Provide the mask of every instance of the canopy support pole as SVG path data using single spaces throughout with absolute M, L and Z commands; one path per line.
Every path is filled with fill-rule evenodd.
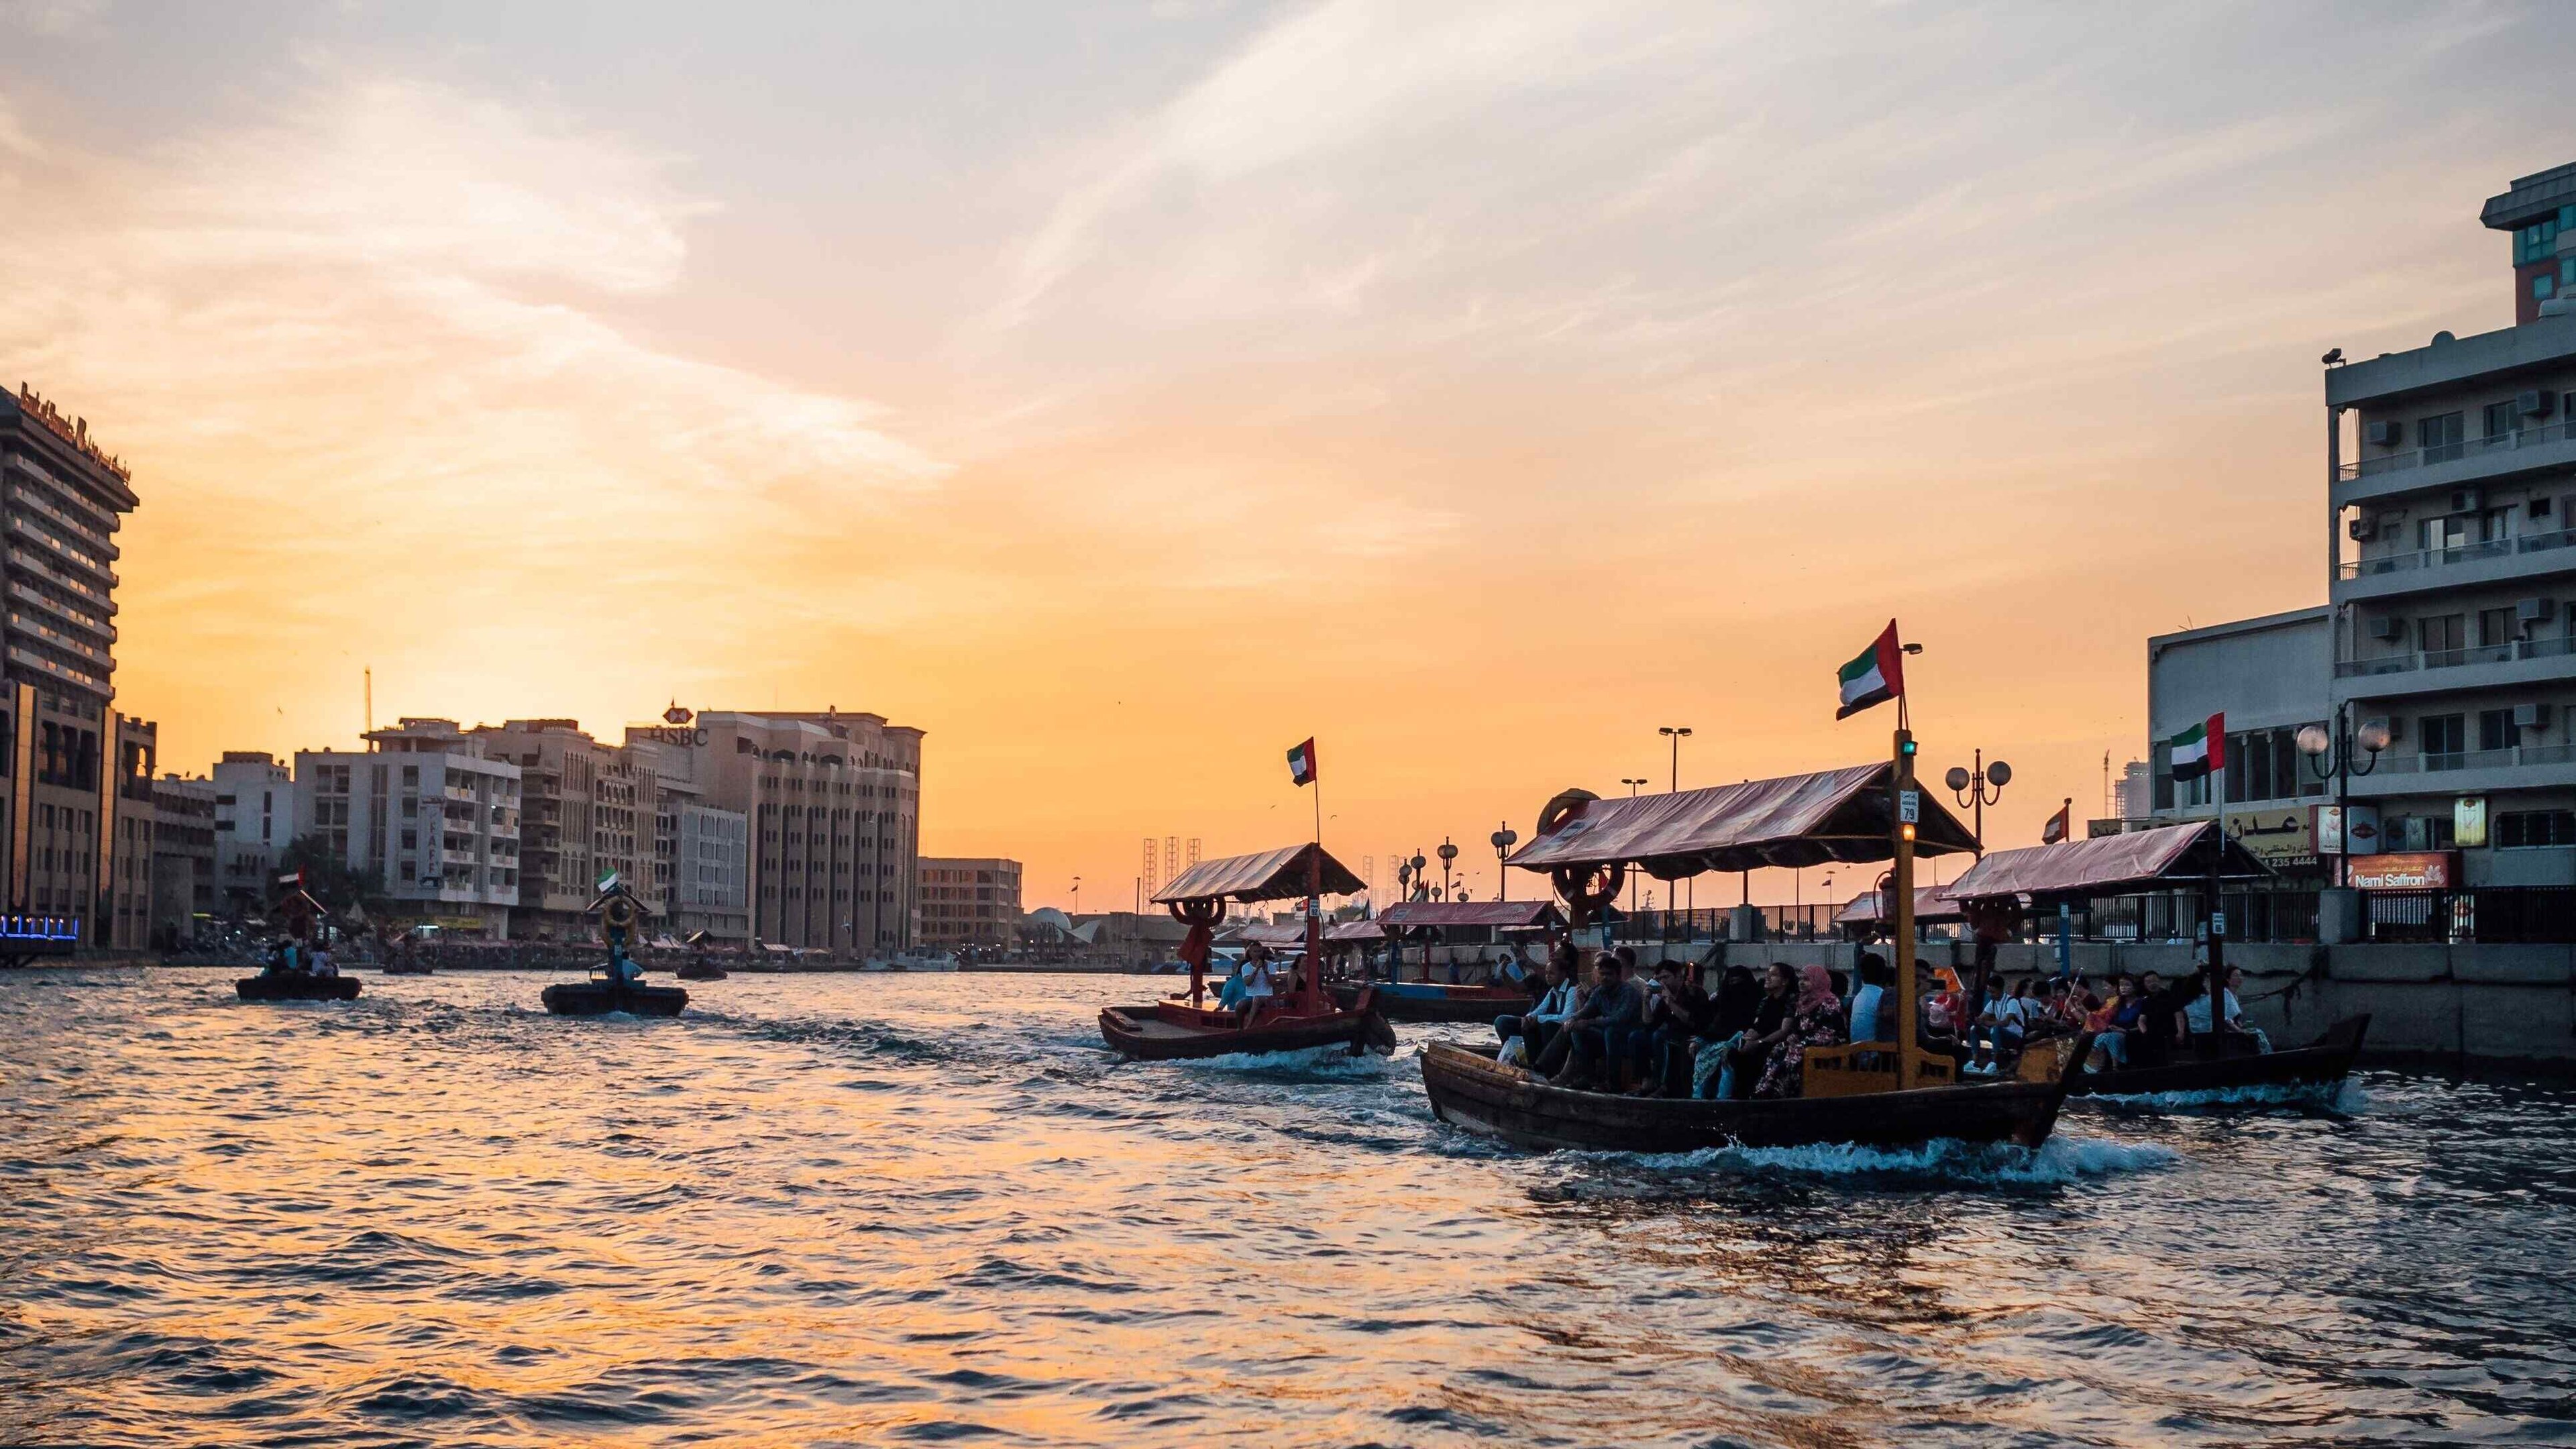
M 1891 778 L 1890 814 L 1892 838 L 1891 888 L 1894 894 L 1894 944 L 1897 997 L 1899 1088 L 1915 1087 L 1923 1061 L 1918 1036 L 1917 966 L 1913 875 L 1915 828 L 1904 820 L 1906 799 L 1915 789 L 1913 767 L 1915 752 L 1910 730 L 1901 725 L 1894 733 L 1894 768 Z

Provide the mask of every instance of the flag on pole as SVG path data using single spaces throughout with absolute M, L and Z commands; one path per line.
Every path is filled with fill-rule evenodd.
M 1293 783 L 1300 787 L 1313 783 L 1317 777 L 1316 748 L 1315 740 L 1311 738 L 1286 752 Z
M 2059 812 L 2050 818 L 2043 828 L 2042 844 L 2051 845 L 2067 841 L 2071 832 L 2071 797 L 2067 797 Z
M 1839 670 L 1840 707 L 1835 718 L 1841 719 L 1903 694 L 1901 651 L 1896 622 L 1892 620 L 1871 647 Z
M 2178 781 L 2199 779 L 2225 767 L 2225 739 L 2224 716 L 2222 711 L 2172 737 L 2169 743 L 2172 777 Z

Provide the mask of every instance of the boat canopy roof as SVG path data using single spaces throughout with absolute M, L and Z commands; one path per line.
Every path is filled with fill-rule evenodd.
M 1384 927 L 1408 929 L 1430 927 L 1490 927 L 1500 929 L 1538 929 L 1565 925 L 1563 916 L 1551 901 L 1404 901 L 1388 907 L 1378 918 Z
M 1354 873 L 1312 843 L 1264 852 L 1204 861 L 1183 871 L 1151 899 L 1158 904 L 1215 899 L 1249 902 L 1303 898 L 1310 890 L 1310 862 L 1320 856 L 1322 893 L 1328 895 L 1355 895 L 1366 888 Z
M 1914 914 L 1918 922 L 1958 922 L 1964 919 L 1962 909 L 1953 895 L 1951 886 L 1927 886 L 1915 888 Z M 1836 924 L 1872 924 L 1883 920 L 1883 891 L 1872 890 L 1856 897 L 1835 917 Z
M 1893 856 L 1891 787 L 1894 764 L 1882 763 L 1658 795 L 1590 800 L 1576 807 L 1554 831 L 1534 839 L 1507 862 L 1533 871 L 1634 862 L 1659 879 L 1673 879 L 1705 872 L 1886 860 Z M 1976 843 L 1969 829 L 1926 791 L 1919 791 L 1916 854 L 1939 855 L 1975 850 Z
M 1257 943 L 1270 946 L 1302 945 L 1305 938 L 1305 927 L 1302 922 L 1292 923 L 1261 922 L 1244 925 L 1229 933 L 1228 940 L 1234 943 Z
M 1377 941 L 1385 939 L 1386 933 L 1380 922 L 1368 919 L 1332 923 L 1325 926 L 1323 933 L 1324 943 L 1335 943 Z
M 2196 884 L 2209 878 L 2213 851 L 2219 852 L 2217 864 L 2222 880 L 2266 879 L 2273 873 L 2236 841 L 2221 834 L 2213 820 L 2080 840 L 1990 853 L 1947 889 L 1958 900 L 2015 896 L 2048 897 L 2104 896 Z

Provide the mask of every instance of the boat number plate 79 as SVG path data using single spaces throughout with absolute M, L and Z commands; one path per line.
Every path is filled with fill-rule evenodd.
M 1906 790 L 1899 793 L 1900 823 L 1909 824 L 1920 824 L 1920 792 L 1916 790 Z

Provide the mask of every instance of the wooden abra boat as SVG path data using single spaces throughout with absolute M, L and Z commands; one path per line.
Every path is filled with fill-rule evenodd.
M 726 969 L 700 957 L 682 964 L 675 973 L 676 978 L 685 981 L 707 981 L 727 979 L 728 975 Z
M 1818 1072 L 1808 1073 L 1809 1095 L 1793 1098 L 1716 1101 L 1634 1097 L 1554 1086 L 1518 1066 L 1498 1064 L 1493 1050 L 1434 1041 L 1424 1049 L 1423 1077 L 1435 1116 L 1531 1151 L 1578 1150 L 1674 1153 L 1724 1146 L 1783 1147 L 1829 1144 L 1906 1148 L 1939 1138 L 2038 1147 L 2050 1134 L 2068 1089 L 2066 1078 L 1895 1089 L 1894 1043 L 1878 1044 L 1890 1059 L 1883 1072 L 1887 1085 L 1828 1094 L 1816 1091 Z M 1822 1049 L 1810 1049 L 1810 1066 L 1821 1066 Z
M 690 999 L 685 989 L 637 984 L 621 984 L 595 978 L 587 981 L 559 983 L 546 987 L 540 995 L 545 1009 L 552 1014 L 570 1016 L 597 1016 L 620 1013 L 636 1016 L 671 1017 L 679 1015 Z
M 2117 1069 L 2099 1073 L 2079 1072 L 2070 1079 L 2070 1094 L 2101 1096 L 2201 1092 L 2273 1087 L 2319 1087 L 2339 1084 L 2348 1076 L 2361 1049 L 2371 1018 L 2366 1013 L 2338 1021 L 2309 1046 L 2260 1054 L 2241 1038 L 2227 1038 L 2221 1046 L 2205 1035 L 2198 1039 L 2209 1054 L 2173 1061 L 2161 1066 Z
M 607 974 L 580 982 L 551 984 L 540 993 L 545 1010 L 556 1015 L 589 1017 L 620 1013 L 637 1016 L 676 1017 L 685 1007 L 689 998 L 684 988 L 643 985 L 640 971 L 624 952 L 630 933 L 650 912 L 615 875 L 609 877 L 587 911 L 598 917 L 609 955 Z
M 412 959 L 396 959 L 387 961 L 381 968 L 381 974 L 388 976 L 425 976 L 434 974 L 434 967 Z
M 1395 1045 L 1392 1030 L 1364 996 L 1347 1008 L 1332 1002 L 1322 985 L 1320 898 L 1325 894 L 1354 894 L 1365 888 L 1356 876 L 1313 844 L 1203 862 L 1175 878 L 1155 899 L 1191 929 L 1178 953 L 1191 967 L 1191 985 L 1184 998 L 1103 1009 L 1098 1022 L 1105 1043 L 1123 1056 L 1144 1061 L 1200 1059 L 1240 1053 L 1270 1053 L 1344 1044 L 1353 1056 L 1372 1049 L 1391 1054 Z M 1303 897 L 1307 903 L 1304 959 L 1297 990 L 1248 1014 L 1206 1007 L 1205 972 L 1215 928 L 1228 901 L 1248 903 Z
M 1481 986 L 1436 983 L 1430 980 L 1430 954 L 1434 942 L 1447 943 L 1456 932 L 1525 933 L 1543 933 L 1550 939 L 1565 920 L 1550 901 L 1406 901 L 1390 906 L 1377 920 L 1392 946 L 1390 976 L 1400 976 L 1402 947 L 1408 938 L 1421 944 L 1423 981 L 1374 983 L 1376 1008 L 1390 1021 L 1446 1023 L 1490 1022 L 1501 1015 L 1525 1013 L 1534 1003 L 1527 989 L 1507 985 Z M 1348 1005 L 1364 988 L 1347 983 L 1335 988 L 1336 999 Z
M 320 977 L 291 973 L 237 978 L 235 985 L 239 1000 L 255 1002 L 305 1001 L 345 1001 L 357 999 L 362 991 L 360 981 L 350 976 Z

